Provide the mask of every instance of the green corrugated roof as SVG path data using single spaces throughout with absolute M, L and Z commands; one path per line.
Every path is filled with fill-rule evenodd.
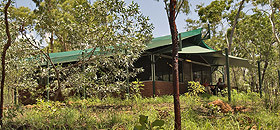
M 81 50 L 71 51 L 61 52 L 53 53 L 49 53 L 50 58 L 51 58 L 53 63 L 55 64 L 62 63 L 66 63 L 78 61 L 82 59 L 82 52 L 84 52 L 84 56 L 86 57 L 93 49 L 93 48 L 89 49 Z M 96 51 L 95 49 L 94 54 L 96 54 L 100 52 L 100 49 L 96 48 Z M 45 62 L 41 65 L 46 65 L 46 62 Z
M 200 47 L 201 46 L 202 46 L 206 48 L 214 51 L 217 51 L 207 45 L 202 39 Z
M 222 53 L 221 51 L 217 51 L 208 46 L 202 39 L 201 36 L 201 32 L 202 28 L 200 28 L 195 30 L 179 33 L 181 34 L 182 44 L 182 50 L 178 52 L 180 53 L 191 54 L 199 54 L 212 57 L 212 58 L 216 59 L 214 64 L 219 65 L 224 65 L 225 63 L 225 57 Z M 66 63 L 78 61 L 82 59 L 82 52 L 84 52 L 84 56 L 88 56 L 88 53 L 92 51 L 94 49 L 90 48 L 92 49 L 81 50 L 62 52 L 53 53 L 49 53 L 49 55 L 52 60 L 54 64 L 62 63 Z M 146 49 L 147 51 L 151 50 L 155 50 L 153 52 L 160 50 L 164 48 L 165 53 L 166 52 L 171 52 L 171 47 L 172 43 L 171 39 L 171 35 L 167 35 L 167 36 L 158 37 L 153 39 L 152 41 L 147 44 L 147 48 Z M 250 67 L 248 60 L 242 58 L 231 56 L 229 56 L 231 65 L 245 67 Z M 99 54 L 101 53 L 99 47 L 95 49 L 94 54 Z M 45 61 L 42 65 L 46 65 Z
M 215 51 L 215 50 L 206 45 L 202 39 L 201 38 L 202 33 L 201 35 L 202 28 L 201 28 L 186 32 L 179 33 L 181 34 L 181 38 L 183 42 L 183 50 L 182 51 L 191 53 L 195 53 L 203 51 L 205 52 L 210 51 Z M 82 56 L 82 52 L 87 52 L 85 55 L 86 57 L 89 52 L 93 49 L 87 49 L 85 50 L 80 50 L 63 52 L 51 53 L 49 53 L 49 55 L 52 60 L 54 64 L 61 63 L 66 63 L 73 62 L 81 60 Z M 171 49 L 170 48 L 172 44 L 171 35 L 169 35 L 165 36 L 159 37 L 152 39 L 152 41 L 147 44 L 147 46 L 146 50 L 152 50 L 150 49 L 159 50 L 156 48 L 159 48 L 165 46 L 169 47 L 168 49 L 167 47 L 167 51 L 171 51 Z M 96 54 L 100 53 L 100 49 L 97 48 L 94 53 L 95 54 Z M 185 47 L 189 47 L 191 44 L 193 47 L 191 49 L 189 48 L 184 49 Z M 46 63 L 43 63 L 43 65 L 46 65 Z
M 153 49 L 159 47 L 165 46 L 167 45 L 171 45 L 172 43 L 171 35 L 169 35 L 165 36 L 159 37 L 152 39 L 152 41 L 147 44 L 147 49 L 145 50 Z M 191 31 L 179 33 L 181 34 L 182 41 L 183 40 L 191 37 L 198 36 L 200 37 L 199 41 L 200 39 L 201 41 L 201 32 L 202 28 L 200 28 L 198 29 L 193 30 Z

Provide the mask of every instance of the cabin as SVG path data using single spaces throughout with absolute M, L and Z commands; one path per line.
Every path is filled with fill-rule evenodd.
M 209 30 L 203 37 L 201 28 L 195 30 L 179 33 L 179 75 L 180 88 L 179 90 L 181 94 L 187 92 L 187 86 L 189 81 L 193 81 L 195 78 L 199 78 L 201 83 L 205 82 L 205 80 L 212 82 L 212 73 L 217 70 L 217 68 L 221 66 L 225 66 L 226 62 L 226 57 L 223 53 L 223 50 L 218 51 L 213 49 L 203 41 L 210 38 L 210 34 Z M 143 82 L 144 85 L 141 91 L 141 95 L 144 97 L 148 97 L 165 95 L 169 95 L 173 94 L 172 77 L 172 49 L 171 34 L 166 36 L 158 37 L 153 39 L 148 43 L 145 51 L 142 55 L 134 64 L 136 68 L 142 68 L 145 70 L 139 74 L 135 77 L 128 80 L 130 81 L 134 81 L 137 79 Z M 81 61 L 88 56 L 92 49 L 88 49 L 84 50 L 80 50 L 63 52 L 53 53 L 48 53 L 54 64 L 60 64 L 63 66 Z M 231 66 L 252 67 L 247 60 L 239 57 L 229 56 L 229 61 Z M 45 82 L 39 82 L 40 86 L 45 86 L 51 78 L 47 80 L 42 80 Z M 48 66 L 51 64 L 42 60 L 42 66 Z M 97 47 L 93 54 L 102 53 Z M 23 102 L 28 99 L 28 97 L 21 96 Z
M 218 66 L 224 66 L 226 63 L 226 58 L 222 51 L 218 51 L 213 49 L 203 41 L 210 38 L 210 34 L 208 31 L 205 36 L 202 36 L 202 28 L 190 31 L 179 33 L 179 67 L 178 65 L 179 73 L 179 78 L 180 86 L 179 90 L 181 94 L 187 92 L 187 86 L 189 81 L 193 81 L 194 79 L 199 78 L 201 83 L 205 83 L 205 80 L 212 82 L 212 73 L 217 70 Z M 138 74 L 136 78 L 143 82 L 144 86 L 142 92 L 141 91 L 142 96 L 147 97 L 165 95 L 169 95 L 173 94 L 172 75 L 172 46 L 171 35 L 166 36 L 154 38 L 151 42 L 147 44 L 147 49 L 135 64 L 135 67 L 142 67 L 145 71 L 139 74 Z M 232 66 L 250 67 L 248 60 L 242 58 L 231 56 L 229 56 L 229 61 Z

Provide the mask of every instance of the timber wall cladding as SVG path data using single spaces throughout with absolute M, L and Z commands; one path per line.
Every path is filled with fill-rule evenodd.
M 172 82 L 160 81 L 155 81 L 155 92 L 156 96 L 168 95 L 172 95 L 173 93 L 173 84 Z M 143 89 L 141 91 L 141 95 L 144 97 L 152 97 L 153 95 L 153 81 L 143 81 L 144 86 L 142 87 Z M 180 86 L 179 88 L 180 94 L 182 94 L 186 92 L 187 90 L 187 86 L 185 84 L 181 83 L 180 82 Z

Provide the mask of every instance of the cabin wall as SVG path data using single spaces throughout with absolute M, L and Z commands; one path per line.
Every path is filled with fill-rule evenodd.
M 169 95 L 173 95 L 173 82 L 161 81 L 155 81 L 155 94 L 156 96 Z M 144 88 L 141 91 L 141 95 L 144 97 L 152 97 L 153 95 L 153 81 L 142 81 L 144 85 L 142 88 Z M 186 84 L 182 83 L 180 83 L 179 86 L 179 90 L 180 94 L 182 94 L 186 92 L 187 91 L 187 87 Z
M 170 95 L 173 94 L 173 83 L 172 67 L 173 69 L 172 63 L 172 59 L 168 56 L 160 55 L 156 55 L 155 58 L 155 92 L 156 96 L 166 95 Z M 206 78 L 209 82 L 210 80 L 210 72 L 211 68 L 212 67 L 203 65 L 195 64 L 190 60 L 186 61 L 181 59 L 180 61 L 179 59 L 179 67 L 178 65 L 179 72 L 180 92 L 181 94 L 186 92 L 187 90 L 187 86 L 189 81 L 193 81 L 195 77 L 196 78 L 200 78 L 201 85 L 202 84 L 203 84 Z M 145 97 L 149 97 L 153 96 L 153 82 L 151 77 L 152 71 L 151 66 L 152 68 L 151 56 L 149 55 L 145 55 L 147 56 L 143 56 L 135 63 L 135 67 L 144 69 L 144 72 L 139 73 L 133 80 L 137 80 L 137 79 L 143 82 L 144 83 L 143 90 L 141 90 L 141 94 Z

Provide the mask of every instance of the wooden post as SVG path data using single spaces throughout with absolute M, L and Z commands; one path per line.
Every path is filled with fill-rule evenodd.
M 184 69 L 184 64 L 183 66 L 184 62 L 185 61 L 180 61 L 181 63 L 181 82 L 184 83 L 184 73 L 183 75 Z
M 258 69 L 259 81 L 259 88 L 260 96 L 262 99 L 262 81 L 261 76 L 260 65 L 260 61 L 257 61 L 258 65 Z
M 181 33 L 179 33 L 179 51 L 182 51 L 182 42 Z M 184 61 L 178 61 L 178 65 L 179 63 L 180 62 L 182 63 L 181 66 L 178 67 L 181 67 L 182 74 L 181 78 L 181 82 L 183 82 L 183 62 Z M 180 76 L 180 71 L 179 73 L 179 78 Z M 178 69 L 178 71 L 179 71 L 179 70 Z
M 182 44 L 181 33 L 179 33 L 179 51 L 182 51 Z
M 212 71 L 212 65 L 210 68 L 210 79 L 209 83 L 212 84 L 213 84 L 213 80 Z
M 14 88 L 14 105 L 17 105 L 17 90 L 18 89 Z
M 15 87 L 14 90 L 14 105 L 17 105 L 17 87 Z M 18 69 L 18 64 L 16 67 L 17 72 L 19 68 Z M 17 79 L 17 85 L 19 81 Z
M 223 82 L 225 82 L 225 74 L 224 65 L 222 68 L 222 72 L 224 73 L 220 73 L 223 75 Z
M 85 52 L 82 52 L 82 72 L 83 74 L 85 69 L 84 65 L 84 61 L 85 57 L 83 56 L 85 56 Z M 86 99 L 86 86 L 83 86 L 83 98 Z
M 155 90 L 156 92 L 155 87 L 155 56 L 153 53 L 151 56 L 151 74 L 153 85 L 153 97 L 155 97 Z
M 129 67 L 128 67 L 128 62 L 127 62 L 127 66 L 126 66 L 126 72 L 127 72 L 127 75 L 126 75 L 126 83 L 127 83 L 127 94 L 128 94 L 128 98 L 130 97 L 130 86 L 129 86 Z M 127 54 L 127 50 L 125 50 L 125 54 L 126 54 L 126 56 L 128 56 L 128 54 Z M 127 57 L 127 58 L 129 58 Z M 128 61 L 128 60 L 127 61 Z
M 130 92 L 129 79 L 129 68 L 128 67 L 126 68 L 127 74 L 127 79 L 126 77 L 127 87 L 127 92 L 129 98 L 130 96 Z
M 278 70 L 278 79 L 279 89 L 280 87 L 280 70 Z
M 47 58 L 47 67 L 48 71 L 47 80 L 47 101 L 49 101 L 49 91 L 50 87 L 49 83 L 50 69 L 49 62 Z M 49 53 L 48 54 L 49 56 Z
M 225 48 L 226 58 L 226 67 L 227 79 L 228 93 L 228 101 L 231 102 L 231 90 L 230 81 L 229 66 L 229 59 L 228 52 L 228 48 Z
M 280 70 L 278 70 L 278 87 L 276 89 L 276 97 L 278 100 L 278 94 L 280 87 Z

